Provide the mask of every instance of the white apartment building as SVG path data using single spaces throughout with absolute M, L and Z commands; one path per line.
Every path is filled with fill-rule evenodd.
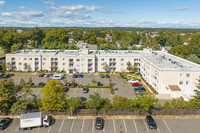
M 162 51 L 152 51 L 152 49 L 145 49 L 142 51 L 120 50 L 97 50 L 82 49 L 78 50 L 22 50 L 7 54 L 6 53 L 7 70 L 26 71 L 37 71 L 41 70 L 56 71 L 60 71 L 64 70 L 67 73 L 84 72 L 91 73 L 95 73 L 99 71 L 104 71 L 103 67 L 105 62 L 109 65 L 111 71 L 117 72 L 126 71 L 126 63 L 131 62 L 132 64 L 137 63 L 139 68 L 140 72 L 146 81 L 159 93 L 168 94 L 172 97 L 177 97 L 184 96 L 188 97 L 194 95 L 194 90 L 197 89 L 195 85 L 200 75 L 200 65 L 191 62 L 186 60 L 167 53 Z

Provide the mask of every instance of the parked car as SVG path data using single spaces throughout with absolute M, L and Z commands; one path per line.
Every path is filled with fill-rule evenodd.
M 153 117 L 149 115 L 147 115 L 146 118 L 147 123 L 150 129 L 157 129 L 157 126 L 155 121 Z
M 132 79 L 128 80 L 128 83 L 138 83 L 140 81 L 137 80 Z
M 100 74 L 100 78 L 104 78 L 105 76 L 102 74 Z
M 71 86 L 75 87 L 79 85 L 76 83 L 71 83 Z
M 65 86 L 71 86 L 71 84 L 72 83 L 69 82 L 65 83 Z
M 39 77 L 44 77 L 45 74 L 39 74 Z
M 79 76 L 77 74 L 73 74 L 73 78 L 77 78 Z
M 38 85 L 38 87 L 43 86 L 45 86 L 45 83 L 44 82 L 40 82 Z
M 8 118 L 4 118 L 4 119 L 0 121 L 0 130 L 3 130 L 9 126 L 9 125 L 12 121 L 12 119 Z
M 14 74 L 10 73 L 5 76 L 8 78 L 12 76 L 14 76 Z
M 102 86 L 104 85 L 100 82 L 97 82 L 97 86 Z
M 140 94 L 145 94 L 147 92 L 145 91 L 136 89 L 136 91 L 134 88 L 135 93 L 137 94 L 142 93 Z
M 104 125 L 104 121 L 103 118 L 99 117 L 97 117 L 96 120 L 95 124 L 95 128 L 98 130 L 102 130 Z
M 106 78 L 110 78 L 110 75 L 106 74 Z
M 88 93 L 89 89 L 87 87 L 83 87 L 83 93 Z
M 34 85 L 34 83 L 29 84 L 31 83 L 27 83 L 28 87 L 29 85 L 32 86 Z
M 79 78 L 83 78 L 85 76 L 83 74 L 79 74 L 78 77 Z
M 138 86 L 142 86 L 142 84 L 138 83 L 132 83 L 132 85 L 133 87 Z
M 146 91 L 146 89 L 144 87 L 140 86 L 136 88 L 133 89 L 137 89 L 141 90 Z
M 50 77 L 50 74 L 45 74 L 44 77 Z

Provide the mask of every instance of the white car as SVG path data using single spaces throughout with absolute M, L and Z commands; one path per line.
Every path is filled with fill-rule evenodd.
M 132 80 L 128 80 L 128 83 L 136 83 L 140 81 L 136 80 L 130 79 Z

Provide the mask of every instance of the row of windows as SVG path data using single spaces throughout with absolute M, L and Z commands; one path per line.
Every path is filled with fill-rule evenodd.
M 181 81 L 180 80 L 179 85 L 183 85 L 184 83 L 185 82 Z M 190 81 L 186 81 L 186 85 L 189 85 L 190 83 Z
M 140 61 L 140 59 L 134 59 L 134 61 Z M 117 60 L 114 58 L 110 58 L 110 60 Z M 101 61 L 104 61 L 104 58 L 101 58 Z M 121 61 L 124 61 L 124 58 L 121 58 Z
M 184 75 L 184 73 L 180 73 L 180 77 L 183 77 Z M 186 77 L 190 77 L 190 74 L 186 74 Z

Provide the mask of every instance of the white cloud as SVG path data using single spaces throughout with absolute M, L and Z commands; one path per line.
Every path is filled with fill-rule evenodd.
M 5 4 L 5 1 L 0 1 L 0 6 Z
M 186 7 L 177 7 L 179 8 L 174 8 L 174 11 L 184 11 L 189 9 Z
M 4 12 L 0 14 L 3 16 L 10 16 L 14 15 L 10 12 Z
M 17 8 L 21 9 L 25 9 L 27 7 L 21 6 Z
M 55 2 L 52 0 L 42 0 L 43 3 L 49 5 L 53 5 L 51 6 L 55 5 Z
M 63 6 L 59 6 L 60 9 L 71 11 L 82 11 L 91 12 L 96 11 L 104 8 L 100 6 L 92 6 L 78 5 L 65 5 Z

